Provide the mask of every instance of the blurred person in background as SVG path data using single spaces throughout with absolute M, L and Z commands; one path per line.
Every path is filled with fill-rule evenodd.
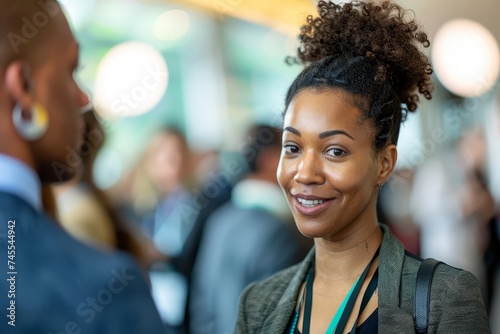
M 487 227 L 487 245 L 484 254 L 484 258 L 486 270 L 486 292 L 487 290 L 486 302 L 487 308 L 490 315 L 496 314 L 500 314 L 500 290 L 499 292 L 500 286 L 500 215 L 497 208 L 496 214 L 489 221 Z M 500 323 L 497 317 L 491 317 L 490 319 L 499 323 L 495 324 L 497 332 L 500 332 Z
M 158 132 L 152 139 L 148 146 L 143 164 L 144 169 L 149 180 L 154 189 L 157 201 L 154 211 L 143 218 L 140 224 L 144 234 L 152 240 L 157 248 L 168 257 L 176 256 L 181 250 L 185 240 L 190 231 L 193 222 L 183 212 L 184 206 L 192 204 L 192 195 L 184 185 L 190 153 L 185 137 L 180 131 L 174 128 L 168 127 Z
M 45 214 L 55 221 L 58 221 L 58 212 L 55 194 L 54 193 L 53 186 L 48 184 L 42 184 L 41 191 L 41 197 L 42 207 Z
M 236 322 L 238 299 L 245 286 L 251 282 L 265 278 L 284 268 L 301 261 L 312 245 L 302 247 L 304 238 L 298 234 L 293 225 L 290 209 L 282 195 L 276 179 L 276 170 L 281 149 L 281 130 L 265 126 L 256 126 L 249 132 L 247 144 L 243 152 L 249 166 L 249 171 L 241 181 L 237 182 L 233 189 L 230 202 L 218 209 L 208 218 L 193 273 L 189 303 L 190 315 L 189 333 L 211 334 L 232 333 Z
M 3 311 L 0 333 L 58 333 L 62 332 L 97 333 L 162 333 L 162 326 L 145 279 L 136 264 L 128 256 L 100 252 L 77 241 L 44 213 L 41 201 L 41 185 L 70 180 L 78 170 L 69 166 L 68 150 L 76 150 L 80 141 L 81 126 L 80 111 L 89 103 L 88 98 L 75 82 L 74 75 L 78 65 L 79 46 L 58 3 L 52 0 L 28 1 L 0 0 L 0 76 L 0 221 L 0 257 L 6 261 L 0 272 L 0 306 Z
M 488 301 L 490 295 L 487 289 L 486 266 L 483 258 L 487 247 L 489 229 L 488 225 L 494 216 L 495 208 L 493 197 L 486 185 L 485 174 L 485 164 L 486 154 L 484 138 L 479 130 L 468 130 L 457 141 L 445 147 L 430 158 L 416 171 L 411 198 L 412 213 L 415 221 L 421 228 L 421 256 L 426 257 L 435 257 L 452 265 L 470 271 L 476 276 L 481 283 L 485 300 Z
M 500 214 L 497 206 L 497 212 L 495 217 L 491 219 L 488 228 L 489 228 L 488 243 L 485 255 L 485 259 L 487 276 L 487 289 L 489 296 L 487 305 L 490 316 L 490 320 L 493 333 L 500 333 L 500 317 L 496 316 L 500 313 Z
M 418 256 L 420 255 L 420 227 L 413 220 L 410 204 L 410 199 L 412 190 L 414 169 L 404 169 L 395 170 L 393 174 L 384 187 L 380 189 L 377 205 L 378 221 L 389 226 L 392 232 L 403 244 L 406 250 Z
M 129 253 L 146 270 L 154 263 L 164 259 L 156 250 L 150 240 L 143 235 L 139 228 L 125 221 L 113 206 L 105 193 L 97 187 L 94 181 L 94 162 L 105 140 L 104 130 L 95 115 L 94 111 L 90 110 L 82 115 L 84 124 L 83 137 L 83 143 L 75 154 L 79 156 L 78 174 L 71 180 L 54 186 L 58 220 L 69 233 L 81 241 L 95 247 L 110 250 L 117 249 Z
M 171 332 L 177 332 L 181 329 L 184 316 L 188 291 L 188 284 L 186 278 L 171 261 L 181 253 L 186 239 L 190 231 L 198 212 L 193 206 L 193 196 L 186 186 L 191 153 L 185 138 L 181 131 L 173 127 L 164 127 L 154 134 L 147 146 L 140 168 L 145 181 L 152 191 L 152 197 L 156 203 L 152 211 L 144 215 L 140 222 L 140 227 L 145 235 L 151 240 L 154 246 L 164 257 L 163 261 L 158 262 L 150 269 L 153 296 L 164 322 Z
M 236 333 L 382 333 L 416 333 L 414 311 L 428 315 L 428 333 L 490 333 L 487 314 L 477 280 L 471 273 L 440 263 L 433 274 L 430 295 L 427 299 L 431 309 L 415 308 L 417 273 L 423 261 L 403 248 L 388 226 L 378 223 L 376 206 L 379 190 L 390 177 L 396 164 L 399 132 L 407 112 L 416 110 L 420 95 L 430 100 L 433 92 L 432 68 L 422 49 L 430 45 L 427 35 L 415 19 L 414 14 L 392 1 L 357 1 L 338 4 L 333 1 L 319 1 L 316 15 L 309 15 L 300 30 L 300 43 L 296 62 L 305 66 L 289 88 L 285 101 L 283 147 L 277 174 L 279 183 L 291 208 L 297 227 L 304 235 L 314 239 L 314 248 L 302 263 L 287 269 L 266 280 L 250 285 L 241 295 Z
M 191 204 L 185 212 L 187 216 L 191 216 L 194 220 L 192 227 L 179 254 L 171 258 L 171 262 L 187 279 L 190 282 L 193 269 L 199 249 L 200 243 L 208 217 L 221 206 L 227 202 L 230 198 L 234 183 L 241 177 L 241 171 L 244 169 L 239 162 L 239 157 L 219 151 L 214 151 L 205 156 L 197 165 L 195 173 L 197 175 L 193 199 Z M 237 164 L 236 170 L 228 172 L 221 166 L 227 159 Z
M 192 203 L 185 212 L 187 216 L 193 217 L 194 221 L 180 253 L 170 259 L 170 262 L 178 272 L 182 274 L 185 280 L 187 289 L 187 294 L 184 307 L 184 315 L 181 323 L 178 327 L 179 333 L 190 333 L 189 328 L 190 319 L 189 308 L 189 301 L 193 295 L 189 288 L 192 284 L 193 270 L 199 254 L 201 241 L 205 231 L 206 224 L 213 212 L 230 200 L 233 186 L 240 178 L 244 167 L 240 162 L 240 156 L 228 152 L 214 151 L 203 157 L 196 167 L 197 184 Z
M 241 164 L 229 154 L 218 151 L 200 153 L 191 151 L 186 143 L 183 134 L 177 129 L 170 126 L 161 129 L 151 138 L 142 158 L 136 166 L 111 189 L 110 197 L 123 215 L 137 223 L 148 237 L 156 242 L 155 249 L 162 247 L 164 259 L 156 263 L 150 269 L 153 296 L 164 322 L 172 333 L 187 333 L 189 320 L 187 301 L 189 297 L 189 289 L 193 268 L 198 252 L 206 221 L 213 211 L 229 200 L 233 183 L 240 177 Z M 226 171 L 224 166 L 228 156 L 232 163 L 237 163 L 236 170 Z M 161 212 L 162 200 L 167 201 L 169 211 Z M 175 197 L 176 190 L 182 197 Z M 165 229 L 159 229 L 166 223 Z M 169 194 L 174 195 L 168 200 Z

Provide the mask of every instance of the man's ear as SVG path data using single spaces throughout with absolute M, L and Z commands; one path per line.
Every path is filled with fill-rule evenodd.
M 30 69 L 29 65 L 21 61 L 14 61 L 7 66 L 6 70 L 5 80 L 5 84 L 6 90 L 9 95 L 11 100 L 15 103 L 20 103 L 24 110 L 30 110 L 31 104 L 33 103 L 32 96 L 32 86 L 30 76 Z
M 390 177 L 395 167 L 397 159 L 397 148 L 395 144 L 390 144 L 383 149 L 379 154 L 380 168 L 379 174 L 377 182 L 378 185 L 383 185 Z

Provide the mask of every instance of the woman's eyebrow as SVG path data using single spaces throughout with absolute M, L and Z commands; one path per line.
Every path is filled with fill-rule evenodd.
M 350 135 L 346 132 L 342 130 L 329 130 L 331 131 L 326 131 L 319 134 L 319 138 L 322 139 L 332 136 L 339 135 L 344 135 L 352 139 L 353 140 L 355 140 L 355 138 Z
M 292 127 L 286 127 L 285 126 L 284 131 L 288 131 L 300 137 L 301 137 L 301 135 L 300 131 L 299 131 L 296 129 Z
M 345 131 L 341 130 L 328 130 L 330 131 L 326 131 L 319 134 L 319 138 L 322 139 L 332 136 L 339 135 L 344 135 L 352 139 L 352 141 L 356 139 L 350 135 Z M 301 135 L 300 131 L 294 128 L 289 126 L 284 128 L 285 131 L 288 131 L 300 137 L 301 137 Z

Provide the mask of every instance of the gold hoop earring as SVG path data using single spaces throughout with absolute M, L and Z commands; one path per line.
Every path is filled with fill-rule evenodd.
M 30 141 L 34 141 L 38 140 L 43 137 L 46 133 L 48 128 L 49 120 L 48 114 L 45 108 L 39 103 L 35 103 L 31 110 L 31 118 L 27 119 L 23 117 L 23 108 L 18 102 L 14 107 L 12 114 L 13 123 L 19 135 L 24 139 Z

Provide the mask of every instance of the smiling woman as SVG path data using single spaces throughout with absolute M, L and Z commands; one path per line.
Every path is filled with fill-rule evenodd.
M 413 318 L 416 277 L 422 260 L 407 252 L 387 227 L 377 222 L 376 204 L 379 190 L 391 175 L 397 160 L 397 144 L 400 126 L 408 111 L 415 111 L 419 100 L 418 93 L 428 99 L 432 97 L 431 67 L 429 61 L 419 48 L 430 46 L 427 36 L 408 12 L 393 2 L 385 1 L 379 4 L 358 1 L 341 5 L 321 0 L 318 5 L 318 17 L 309 16 L 301 31 L 297 62 L 307 65 L 288 90 L 284 118 L 283 147 L 277 177 L 291 209 L 300 233 L 315 239 L 315 247 L 301 264 L 290 268 L 262 282 L 249 286 L 240 298 L 240 307 L 236 333 L 412 333 L 416 331 Z M 435 273 L 430 296 L 429 333 L 490 333 L 488 321 L 477 279 L 468 272 L 441 263 Z
M 302 90 L 290 105 L 285 117 L 285 130 L 283 138 L 284 149 L 278 173 L 278 179 L 288 199 L 298 227 L 303 234 L 310 237 L 331 237 L 344 239 L 355 231 L 370 223 L 377 222 L 371 215 L 371 210 L 375 205 L 377 185 L 385 182 L 395 161 L 395 150 L 393 146 L 387 151 L 388 156 L 375 157 L 373 145 L 374 131 L 367 125 L 360 124 L 361 112 L 346 100 L 346 92 L 339 89 L 331 89 L 325 92 L 320 92 L 313 90 Z M 376 162 L 386 159 L 384 166 Z

